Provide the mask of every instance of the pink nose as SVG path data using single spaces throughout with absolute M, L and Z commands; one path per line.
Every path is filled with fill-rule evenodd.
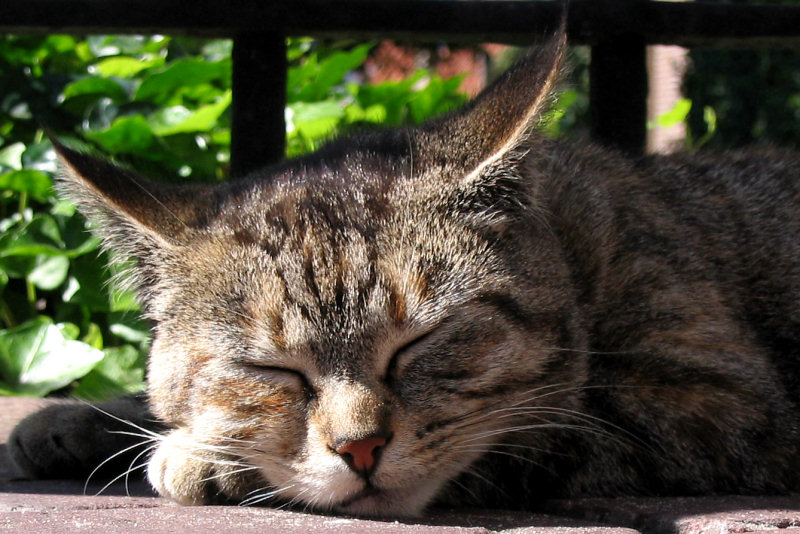
M 334 448 L 335 452 L 342 456 L 343 458 L 352 469 L 362 474 L 366 474 L 373 469 L 377 461 L 377 456 L 381 448 L 386 445 L 387 441 L 386 437 L 380 436 L 374 436 L 366 438 L 352 441 L 346 441 Z

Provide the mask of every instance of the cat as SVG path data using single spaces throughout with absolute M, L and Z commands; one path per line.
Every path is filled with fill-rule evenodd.
M 187 505 L 224 501 L 298 505 L 319 511 L 370 516 L 415 516 L 434 504 L 529 509 L 548 497 L 792 492 L 800 488 L 800 155 L 776 150 L 629 158 L 594 145 L 546 138 L 539 130 L 559 83 L 566 41 L 563 32 L 516 65 L 464 108 L 419 126 L 371 132 L 333 141 L 314 154 L 291 160 L 243 179 L 216 185 L 164 185 L 55 143 L 65 168 L 60 190 L 77 203 L 117 257 L 135 259 L 129 273 L 155 334 L 148 367 L 149 407 L 168 428 L 153 437 L 146 475 L 160 494 Z M 48 421 L 95 413 L 87 406 L 21 424 L 10 446 L 22 470 L 40 475 L 65 440 L 47 439 Z M 149 415 L 128 416 L 144 427 Z

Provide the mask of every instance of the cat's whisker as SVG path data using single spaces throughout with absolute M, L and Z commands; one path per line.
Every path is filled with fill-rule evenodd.
M 476 453 L 485 455 L 488 454 L 494 454 L 506 456 L 522 461 L 524 463 L 535 463 L 531 458 L 499 449 L 493 448 L 478 448 L 474 449 L 466 448 L 461 448 L 462 452 L 469 453 Z
M 448 484 L 457 486 L 467 493 L 477 502 L 479 502 L 480 498 L 478 494 L 471 488 L 465 484 L 458 480 L 458 476 L 449 480 Z M 472 475 L 472 471 L 471 467 L 467 467 L 462 473 Z
M 508 497 L 507 493 L 492 480 L 490 476 L 487 476 L 479 472 L 479 468 L 473 465 L 462 471 L 469 476 L 476 478 L 480 480 L 485 484 L 493 488 L 497 491 L 501 493 L 504 497 Z M 474 492 L 469 492 L 473 495 L 475 495 Z
M 463 413 L 458 416 L 453 418 L 448 421 L 448 425 L 455 425 L 465 421 L 469 421 L 471 425 L 474 417 L 483 418 L 488 416 L 487 411 L 492 410 L 496 406 L 505 406 L 508 402 L 508 398 L 498 398 L 487 404 Z M 521 394 L 528 394 L 540 391 L 564 386 L 566 384 L 560 383 L 549 384 L 532 388 Z M 540 396 L 533 396 L 517 402 L 516 404 L 523 404 L 540 398 Z M 557 391 L 562 392 L 572 391 L 576 389 L 574 386 Z
M 301 498 L 309 492 L 309 488 L 303 488 L 293 497 L 276 508 L 281 509 L 293 507 Z M 307 509 L 309 505 L 306 502 L 304 510 L 308 510 Z
M 83 489 L 83 493 L 86 494 L 87 490 L 93 476 L 104 466 L 115 459 L 131 451 L 140 447 L 147 446 L 143 452 L 145 453 L 152 450 L 156 441 L 152 439 L 147 439 L 147 440 L 131 445 L 121 450 L 116 452 L 105 459 L 92 470 L 87 477 Z M 106 485 L 96 494 L 99 494 L 106 489 L 107 489 L 108 485 Z M 134 461 L 143 454 L 141 453 L 134 458 Z M 114 481 L 118 480 L 120 478 L 115 478 Z
M 456 428 L 461 429 L 485 423 L 501 414 L 499 418 L 528 415 L 540 415 L 545 414 L 565 416 L 581 420 L 596 427 L 595 432 L 601 432 L 604 436 L 613 438 L 621 443 L 625 443 L 610 432 L 601 428 L 605 426 L 614 428 L 640 442 L 635 436 L 612 424 L 590 415 L 562 408 L 551 408 L 547 406 L 522 406 L 525 404 L 558 394 L 573 391 L 598 388 L 605 388 L 605 386 L 594 386 L 562 387 L 565 385 L 558 383 L 533 388 L 527 392 L 528 396 L 504 408 L 490 409 L 492 405 L 497 405 L 497 403 L 469 412 L 460 420 L 451 423 L 458 423 Z
M 144 434 L 144 433 L 126 431 L 118 430 L 111 430 L 107 431 L 109 434 L 124 435 L 142 438 L 146 440 L 156 442 L 162 440 L 163 436 L 159 434 L 155 433 Z
M 290 485 L 282 488 L 273 488 L 265 487 L 253 491 L 258 493 L 243 500 L 238 504 L 241 506 L 253 506 L 269 500 L 275 497 L 279 494 L 296 486 L 294 485 Z
M 136 436 L 145 436 L 160 440 L 162 436 L 159 433 L 136 424 L 130 421 L 115 415 L 89 402 L 79 399 L 80 402 L 87 406 L 116 421 L 132 427 L 142 433 L 140 434 L 130 434 Z M 112 433 L 122 433 L 125 431 L 109 431 Z
M 554 453 L 551 450 L 535 446 L 516 443 L 493 442 L 475 443 L 457 442 L 452 445 L 454 449 L 460 450 L 466 452 L 491 452 L 498 447 L 505 449 L 511 448 L 514 449 L 519 449 L 539 454 L 548 453 Z M 478 449 L 478 447 L 483 447 L 483 449 Z
M 154 444 L 138 454 L 131 461 L 125 474 L 125 485 L 126 495 L 130 495 L 129 482 L 129 474 L 140 469 L 146 469 L 150 461 L 146 461 L 136 466 L 134 465 L 141 457 L 149 453 L 155 448 Z
M 483 439 L 489 437 L 520 432 L 535 431 L 539 431 L 547 429 L 572 430 L 577 430 L 598 436 L 607 437 L 611 436 L 606 432 L 599 431 L 595 428 L 578 425 L 549 422 L 542 422 L 544 423 L 520 425 L 508 427 L 502 427 L 497 429 L 484 431 L 464 440 L 466 442 Z
M 256 466 L 245 466 L 234 470 L 228 471 L 224 471 L 199 479 L 200 482 L 209 482 L 224 478 L 228 476 L 260 469 Z
M 122 479 L 127 477 L 131 471 L 130 467 L 122 473 L 114 477 L 99 490 L 95 494 L 95 496 L 100 495 L 112 485 L 118 481 Z M 131 465 L 137 461 L 140 457 L 149 452 L 156 446 L 152 445 L 141 452 L 135 457 L 131 463 Z M 136 466 L 133 470 L 139 469 L 147 465 L 146 463 Z M 129 490 L 127 484 L 126 485 L 126 492 L 130 491 Z
M 538 351 L 555 353 L 562 352 L 591 355 L 627 355 L 636 354 L 636 351 L 602 351 L 591 349 L 581 349 L 570 347 L 564 347 L 541 345 L 537 345 L 534 350 Z
M 515 416 L 538 415 L 560 415 L 580 421 L 589 425 L 593 428 L 600 434 L 612 439 L 618 444 L 626 446 L 634 446 L 646 449 L 651 452 L 655 452 L 650 444 L 643 441 L 639 437 L 627 430 L 607 420 L 588 414 L 566 408 L 552 406 L 538 407 L 518 407 L 496 410 L 492 417 L 496 416 L 498 412 L 511 412 L 498 416 L 501 418 Z
M 206 455 L 195 453 L 190 453 L 188 457 L 198 461 L 221 467 L 249 467 L 249 465 L 241 461 L 221 458 L 210 457 Z

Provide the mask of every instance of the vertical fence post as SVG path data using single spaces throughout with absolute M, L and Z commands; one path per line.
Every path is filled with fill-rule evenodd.
M 614 147 L 633 155 L 643 154 L 646 144 L 647 101 L 648 85 L 646 62 L 646 48 L 644 39 L 639 36 L 620 36 L 592 47 L 590 70 L 590 100 L 591 134 L 594 139 L 605 145 Z
M 646 145 L 646 133 L 648 84 L 646 50 L 646 43 L 643 36 L 628 30 L 614 31 L 615 21 L 627 20 L 627 24 L 618 27 L 636 28 L 635 23 L 641 23 L 647 12 L 641 8 L 649 4 L 649 0 L 602 0 L 602 9 L 608 16 L 606 20 L 610 23 L 600 41 L 592 47 L 590 70 L 590 125 L 592 137 L 604 145 L 620 149 L 629 154 L 636 155 L 644 153 Z
M 232 83 L 233 89 L 231 141 L 231 177 L 236 178 L 283 158 L 285 150 L 285 114 L 287 65 L 286 60 L 286 42 L 283 35 L 276 33 L 248 33 L 235 36 L 233 47 L 233 68 Z

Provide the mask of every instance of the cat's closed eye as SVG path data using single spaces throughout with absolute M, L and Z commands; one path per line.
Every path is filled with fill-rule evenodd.
M 251 359 L 238 359 L 234 362 L 246 372 L 273 385 L 287 387 L 294 390 L 303 392 L 310 395 L 314 395 L 314 389 L 305 374 L 298 370 L 271 364 Z
M 433 329 L 416 336 L 399 346 L 395 351 L 387 366 L 384 376 L 387 383 L 392 384 L 400 378 L 407 367 L 431 342 L 437 329 Z

